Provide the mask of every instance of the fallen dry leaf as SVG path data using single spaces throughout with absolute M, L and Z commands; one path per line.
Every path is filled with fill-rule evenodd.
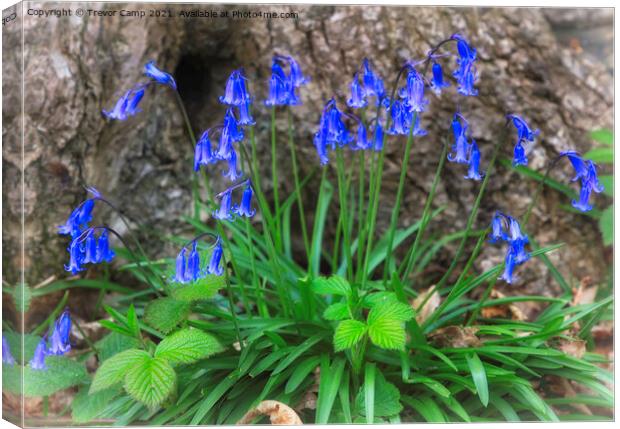
M 583 340 L 574 339 L 572 340 L 564 339 L 560 339 L 558 349 L 567 354 L 580 360 L 584 355 L 586 351 L 586 342 Z
M 514 304 L 507 304 L 501 305 L 481 308 L 481 316 L 484 318 L 509 318 L 513 320 L 522 321 L 526 320 L 526 316 L 520 308 Z M 507 297 L 497 290 L 493 289 L 488 297 L 491 299 L 499 299 Z
M 441 347 L 452 348 L 463 348 L 480 346 L 482 343 L 476 335 L 478 329 L 474 327 L 448 326 L 449 327 L 440 328 L 429 335 L 429 339 L 437 345 Z
M 441 300 L 439 295 L 433 286 L 421 292 L 411 304 L 412 308 L 417 311 L 416 320 L 419 325 L 423 324 L 433 312 L 437 309 L 440 304 Z M 430 292 L 432 291 L 432 295 L 428 298 L 427 298 Z M 424 306 L 420 308 L 423 302 Z
M 301 425 L 303 423 L 295 411 L 287 405 L 277 401 L 268 400 L 260 402 L 257 407 L 247 412 L 237 423 L 237 425 L 246 425 L 251 423 L 254 419 L 260 415 L 264 415 L 269 416 L 271 424 L 278 425 Z

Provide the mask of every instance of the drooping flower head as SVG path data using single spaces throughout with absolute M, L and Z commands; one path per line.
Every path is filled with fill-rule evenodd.
M 229 189 L 218 195 L 221 199 L 220 205 L 219 209 L 213 212 L 213 217 L 220 220 L 232 220 L 233 216 L 231 212 L 232 204 L 232 189 Z
M 84 263 L 84 258 L 82 249 L 80 244 L 77 239 L 74 239 L 70 245 L 69 250 L 70 260 L 68 265 L 64 265 L 64 269 L 74 275 L 86 269 L 81 265 Z
M 119 120 L 123 121 L 135 115 L 141 111 L 138 107 L 145 93 L 145 85 L 139 85 L 126 91 L 117 101 L 114 107 L 110 110 L 102 109 L 102 114 L 107 118 L 111 120 Z
M 152 79 L 156 82 L 170 87 L 175 90 L 177 90 L 177 86 L 175 81 L 171 74 L 165 72 L 160 69 L 156 66 L 154 61 L 150 61 L 144 65 L 144 74 Z
M 47 354 L 47 342 L 44 336 L 38 344 L 35 350 L 33 358 L 29 361 L 30 365 L 33 370 L 47 370 L 47 367 L 45 363 L 45 358 Z
M 13 366 L 16 362 L 14 358 L 11 353 L 10 346 L 4 335 L 2 335 L 2 363 L 5 364 Z
M 105 227 L 96 227 L 94 228 L 89 228 L 73 239 L 69 247 L 70 260 L 68 265 L 64 266 L 65 270 L 75 275 L 79 272 L 85 270 L 84 264 L 98 264 L 104 262 L 111 262 L 115 256 L 114 251 L 109 247 L 108 236 L 108 229 Z M 97 238 L 96 234 L 99 230 L 99 237 Z
M 532 131 L 525 121 L 520 116 L 512 114 L 505 116 L 510 120 L 511 120 L 517 131 L 517 141 L 514 149 L 513 166 L 524 165 L 528 164 L 524 143 L 533 143 L 536 137 L 541 132 L 537 129 Z
M 378 106 L 380 102 L 385 96 L 385 92 L 383 80 L 374 72 L 368 59 L 364 58 L 362 65 L 363 71 L 362 77 L 364 85 L 364 91 L 366 95 L 376 97 L 376 103 Z
M 505 241 L 508 245 L 505 261 L 505 269 L 503 275 L 499 278 L 505 281 L 509 284 L 513 282 L 513 273 L 515 266 L 521 265 L 530 259 L 531 255 L 526 251 L 525 247 L 529 242 L 527 235 L 523 234 L 518 221 L 514 218 L 508 215 L 498 211 L 493 218 L 491 225 L 492 229 L 490 242 Z
M 92 211 L 94 207 L 95 200 L 100 198 L 90 198 L 79 204 L 72 212 L 64 225 L 60 225 L 57 227 L 59 235 L 69 235 L 73 238 L 78 236 L 88 227 L 88 223 L 92 220 Z
M 199 253 L 197 249 L 197 242 L 193 240 L 192 246 L 192 250 L 188 258 L 187 264 L 187 268 L 185 271 L 185 281 L 190 282 L 195 281 L 201 277 L 200 266 L 200 258 Z
M 468 129 L 468 121 L 459 113 L 455 113 L 452 123 L 452 127 L 454 139 L 454 142 L 452 146 L 452 152 L 447 155 L 448 161 L 464 164 L 468 164 L 468 159 L 467 155 L 469 151 L 469 145 L 466 134 Z
M 224 119 L 223 125 L 221 129 L 219 145 L 218 149 L 215 155 L 216 158 L 220 160 L 229 160 L 234 150 L 233 143 L 243 140 L 244 136 L 243 132 L 239 127 L 239 125 L 231 109 L 227 109 Z
M 207 269 L 207 273 L 212 274 L 219 276 L 223 275 L 223 268 L 220 263 L 223 253 L 221 242 L 221 238 L 219 236 L 213 249 L 212 255 Z
M 572 206 L 578 210 L 585 212 L 592 210 L 593 206 L 589 202 L 592 191 L 599 193 L 605 189 L 600 183 L 598 177 L 596 164 L 590 160 L 584 160 L 579 153 L 572 151 L 560 152 L 558 159 L 564 157 L 568 158 L 572 165 L 575 171 L 575 177 L 570 181 L 575 181 L 580 180 L 581 187 L 578 200 L 572 200 Z
M 480 152 L 477 145 L 475 140 L 472 139 L 469 150 L 468 172 L 464 179 L 470 179 L 478 181 L 484 177 L 484 173 L 479 172 L 480 156 Z
M 232 150 L 228 159 L 227 160 L 228 166 L 228 170 L 223 173 L 224 177 L 227 177 L 230 181 L 235 182 L 243 176 L 243 173 L 238 170 L 237 163 L 237 158 L 236 151 Z
M 108 233 L 108 229 L 104 228 L 101 232 L 99 238 L 97 242 L 97 263 L 105 262 L 110 263 L 116 255 L 114 251 L 109 247 Z
M 377 121 L 374 127 L 373 134 L 373 150 L 377 152 L 379 152 L 384 149 L 383 148 L 384 131 L 379 121 Z
M 289 56 L 285 56 L 281 57 L 287 60 L 289 64 L 290 70 L 290 78 L 293 86 L 297 88 L 308 83 L 311 79 L 304 75 L 303 74 L 301 68 L 299 64 L 293 57 Z
M 451 40 L 456 40 L 458 56 L 457 61 L 457 68 L 453 73 L 453 75 L 457 81 L 457 92 L 462 95 L 469 96 L 474 96 L 478 95 L 478 90 L 473 87 L 478 78 L 478 74 L 475 63 L 477 57 L 476 53 L 476 49 L 472 48 L 464 37 L 458 34 L 451 35 Z
M 251 207 L 253 192 L 251 181 L 248 179 L 245 183 L 245 187 L 243 193 L 240 205 L 235 205 L 232 210 L 233 212 L 242 217 L 250 218 L 254 216 L 257 211 Z
M 420 114 L 409 109 L 405 101 L 395 100 L 390 106 L 391 122 L 390 128 L 385 132 L 391 135 L 403 135 L 408 136 L 411 131 L 413 136 L 424 136 L 428 132 L 420 127 Z M 415 119 L 412 132 L 411 130 L 411 125 L 415 117 Z
M 319 128 L 314 137 L 314 143 L 322 165 L 328 164 L 328 149 L 335 150 L 336 146 L 341 147 L 346 145 L 353 141 L 353 137 L 351 136 L 342 119 L 343 114 L 337 107 L 335 100 L 332 98 L 324 107 L 320 121 Z
M 306 84 L 309 80 L 302 72 L 298 62 L 290 56 L 283 56 L 277 55 L 273 57 L 272 66 L 272 74 L 269 81 L 269 92 L 268 97 L 264 103 L 269 106 L 284 105 L 297 105 L 302 104 L 296 92 L 297 88 Z M 289 74 L 287 75 L 281 64 L 287 65 L 289 69 Z
M 209 137 L 209 130 L 205 130 L 199 139 L 195 147 L 194 162 L 194 170 L 197 171 L 199 170 L 201 165 L 205 165 L 211 164 L 217 162 L 217 159 L 212 152 L 212 144 Z
M 400 92 L 400 96 L 404 99 L 406 108 L 410 111 L 419 113 L 424 111 L 429 102 L 424 96 L 425 86 L 425 82 L 423 77 L 413 66 L 409 66 L 408 71 L 405 88 L 401 88 Z
M 351 90 L 351 97 L 347 101 L 347 106 L 354 108 L 361 108 L 366 107 L 368 103 L 366 99 L 366 93 L 363 87 L 360 83 L 358 73 L 355 73 L 352 81 L 350 86 Z
M 175 274 L 174 281 L 180 283 L 186 283 L 186 268 L 187 264 L 186 255 L 186 249 L 187 248 L 183 247 L 178 254 L 176 259 L 175 270 Z
M 54 322 L 53 331 L 50 337 L 50 345 L 47 354 L 54 355 L 63 355 L 71 350 L 70 339 L 71 320 L 69 310 L 65 309 L 59 318 Z
M 220 103 L 231 106 L 236 106 L 238 107 L 251 102 L 251 98 L 246 86 L 246 79 L 243 73 L 243 69 L 234 70 L 229 77 L 226 84 L 224 96 L 220 96 L 219 99 Z

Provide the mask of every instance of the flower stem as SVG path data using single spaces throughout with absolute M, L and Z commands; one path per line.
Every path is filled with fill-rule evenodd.
M 291 155 L 297 204 L 299 209 L 299 218 L 306 255 L 306 259 L 309 260 L 310 256 L 310 249 L 305 216 L 305 212 L 301 195 L 301 190 L 298 170 L 295 144 L 293 134 L 292 113 L 291 113 L 290 105 L 287 110 L 288 128 L 288 139 Z
M 395 205 L 392 212 L 388 235 L 388 242 L 387 246 L 383 277 L 383 281 L 385 284 L 388 279 L 388 275 L 390 268 L 391 256 L 395 232 L 400 211 L 405 181 L 407 174 L 411 150 L 414 139 L 413 138 L 414 125 L 416 122 L 417 112 L 414 112 L 411 123 L 405 149 L 397 193 Z
M 276 136 L 275 107 L 274 105 L 271 110 L 271 142 L 272 180 L 274 204 L 275 220 L 274 224 L 276 232 L 275 237 L 276 241 L 276 245 L 279 251 L 282 251 L 281 234 L 280 205 L 278 189 L 278 182 L 276 148 Z
M 217 226 L 219 235 L 222 239 L 225 245 L 230 251 L 230 258 L 232 266 L 237 278 L 241 294 L 242 301 L 245 308 L 246 314 L 252 319 L 251 307 L 245 290 L 244 281 L 241 277 L 240 273 L 241 273 L 236 263 L 233 255 L 232 248 L 230 241 L 224 229 L 221 221 L 217 219 Z
M 347 265 L 347 274 L 349 279 L 353 281 L 353 273 L 350 234 L 348 212 L 347 185 L 344 176 L 344 171 L 345 167 L 341 148 L 336 148 L 337 156 L 337 172 L 340 208 L 340 216 L 342 220 L 343 241 L 344 253 Z
M 426 227 L 430 220 L 431 208 L 432 202 L 434 199 L 436 188 L 439 182 L 446 158 L 448 149 L 448 144 L 445 140 L 440 158 L 438 166 L 436 170 L 431 189 L 427 198 L 423 212 L 420 225 L 413 244 L 408 253 L 406 258 L 401 266 L 407 267 L 400 277 L 402 279 L 407 279 L 411 272 L 417 256 L 417 251 L 424 233 Z

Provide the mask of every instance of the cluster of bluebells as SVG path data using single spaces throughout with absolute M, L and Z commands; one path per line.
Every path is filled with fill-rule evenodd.
M 213 212 L 213 217 L 219 220 L 233 220 L 235 215 L 250 218 L 254 216 L 256 212 L 256 210 L 252 208 L 252 200 L 254 192 L 253 190 L 251 181 L 249 179 L 231 187 L 216 196 L 221 199 L 220 206 L 217 210 Z M 233 191 L 243 185 L 244 188 L 240 204 L 232 204 L 232 197 Z
M 600 183 L 598 179 L 596 164 L 590 160 L 584 160 L 579 153 L 572 151 L 564 151 L 566 152 L 561 152 L 559 158 L 565 157 L 569 159 L 575 171 L 575 177 L 570 181 L 574 182 L 580 180 L 581 187 L 578 201 L 573 199 L 572 206 L 578 210 L 585 212 L 590 211 L 593 207 L 589 203 L 590 196 L 593 191 L 597 193 L 603 192 L 604 188 Z
M 264 103 L 268 106 L 288 105 L 291 106 L 302 104 L 296 91 L 299 87 L 308 83 L 310 78 L 304 76 L 298 63 L 295 59 L 290 56 L 283 56 L 277 55 L 273 57 L 271 72 L 271 76 L 269 80 L 268 92 L 268 96 Z M 289 72 L 287 75 L 281 65 L 288 65 Z
M 213 248 L 210 260 L 206 267 L 201 267 L 200 253 L 197 248 L 197 239 L 193 240 L 189 245 L 183 247 L 176 258 L 175 272 L 174 281 L 181 283 L 190 283 L 205 277 L 206 275 L 211 274 L 219 276 L 223 275 L 223 269 L 221 266 L 221 260 L 223 253 L 221 242 L 221 238 L 218 236 L 216 242 Z M 188 246 L 191 246 L 191 250 L 188 256 L 186 256 Z
M 465 178 L 475 180 L 481 180 L 484 174 L 479 171 L 480 161 L 480 153 L 475 139 L 471 138 L 471 142 L 468 141 L 467 135 L 469 124 L 462 114 L 456 112 L 453 118 L 452 125 L 454 140 L 452 147 L 452 152 L 448 154 L 447 158 L 451 162 L 459 163 L 468 165 L 468 172 Z
M 513 161 L 513 166 L 526 165 L 529 163 L 526 155 L 526 149 L 524 144 L 529 143 L 534 143 L 536 136 L 538 136 L 540 132 L 538 129 L 532 130 L 525 121 L 524 119 L 517 115 L 513 114 L 507 115 L 507 119 L 512 121 L 513 124 L 517 131 L 517 141 L 514 148 Z
M 457 61 L 457 69 L 452 73 L 457 82 L 457 89 L 458 93 L 467 96 L 478 96 L 478 90 L 473 87 L 478 78 L 478 73 L 475 64 L 477 58 L 476 49 L 471 47 L 465 38 L 459 34 L 453 34 L 450 40 L 455 40 L 457 44 L 457 50 L 458 54 Z
M 149 85 L 154 84 L 160 84 L 168 86 L 176 91 L 177 87 L 175 80 L 170 74 L 160 70 L 155 64 L 153 60 L 145 64 L 143 72 L 145 76 L 149 78 L 148 82 L 139 83 L 125 92 L 117 101 L 112 110 L 102 110 L 103 115 L 110 120 L 119 120 L 123 121 L 140 112 L 139 105 Z
M 515 266 L 521 265 L 530 259 L 531 255 L 524 248 L 529 242 L 527 235 L 523 234 L 519 223 L 516 219 L 508 215 L 498 211 L 494 216 L 491 223 L 491 232 L 490 243 L 502 242 L 506 242 L 508 246 L 505 258 L 505 270 L 500 278 L 510 284 L 513 282 L 513 274 Z
M 365 108 L 368 104 L 368 97 L 374 97 L 376 106 L 383 104 L 389 103 L 389 99 L 385 97 L 385 90 L 383 80 L 374 71 L 368 59 L 365 58 L 362 63 L 361 69 L 356 72 L 350 85 L 351 92 L 351 96 L 347 101 L 347 105 L 352 108 Z
M 50 330 L 39 342 L 35 349 L 33 358 L 29 361 L 30 367 L 34 370 L 46 370 L 47 368 L 45 361 L 46 356 L 53 355 L 62 356 L 71 350 L 70 340 L 71 320 L 69 310 L 65 309 L 58 319 L 54 323 Z M 2 340 L 2 363 L 13 366 L 16 362 L 11 353 L 9 343 L 3 335 Z
M 68 248 L 70 259 L 69 263 L 64 266 L 65 270 L 73 274 L 77 274 L 85 269 L 84 264 L 98 264 L 104 262 L 111 262 L 115 255 L 114 251 L 110 248 L 109 244 L 108 229 L 104 227 L 89 227 L 89 223 L 92 219 L 92 211 L 97 200 L 103 200 L 101 195 L 94 187 L 88 187 L 86 190 L 94 196 L 84 201 L 75 208 L 70 215 L 65 224 L 58 226 L 58 233 L 61 235 L 69 235 L 71 238 L 71 242 Z

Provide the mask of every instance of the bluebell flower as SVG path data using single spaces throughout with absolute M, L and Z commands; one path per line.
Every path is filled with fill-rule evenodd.
M 588 167 L 583 159 L 580 154 L 575 151 L 564 151 L 560 153 L 559 158 L 563 157 L 567 157 L 571 163 L 575 171 L 576 175 L 571 181 L 578 181 L 576 180 L 587 178 L 589 174 Z
M 520 226 L 518 222 L 515 218 L 509 217 L 509 236 L 507 240 L 510 244 L 515 256 L 515 261 L 517 264 L 521 264 L 530 259 L 529 253 L 525 251 L 525 245 L 529 243 L 528 237 L 521 232 Z
M 199 170 L 201 165 L 207 165 L 213 163 L 217 161 L 216 157 L 213 155 L 211 142 L 209 136 L 209 130 L 206 130 L 201 136 L 198 141 L 195 147 L 194 162 L 194 170 L 197 171 Z
M 221 194 L 221 200 L 219 209 L 213 212 L 213 216 L 217 219 L 222 220 L 232 220 L 233 218 L 231 213 L 232 199 L 232 189 L 229 189 Z
M 429 101 L 424 97 L 425 83 L 423 78 L 414 67 L 410 67 L 407 77 L 406 87 L 401 89 L 400 94 L 405 100 L 405 103 L 409 111 L 420 113 L 424 111 Z
M 384 131 L 380 123 L 377 121 L 374 128 L 373 137 L 373 148 L 376 152 L 380 152 L 383 148 Z
M 509 248 L 505 258 L 505 266 L 504 271 L 500 279 L 505 281 L 509 284 L 512 284 L 513 280 L 513 274 L 516 263 L 515 256 L 511 248 Z
M 528 163 L 528 159 L 526 155 L 525 149 L 520 141 L 515 145 L 514 149 L 513 160 L 512 165 L 515 167 L 521 165 L 527 165 Z
M 243 70 L 239 69 L 232 72 L 227 81 L 225 91 L 225 95 L 219 97 L 220 103 L 235 106 L 241 106 L 251 102 L 251 99 L 245 82 L 246 78 L 243 74 Z
M 309 77 L 304 76 L 302 72 L 299 64 L 294 58 L 290 56 L 286 56 L 285 59 L 289 62 L 290 70 L 290 79 L 294 87 L 298 87 L 304 85 L 310 81 Z
M 581 179 L 581 187 L 579 196 L 579 200 L 572 200 L 572 206 L 578 210 L 585 212 L 592 210 L 593 206 L 589 202 L 592 191 L 599 193 L 605 189 L 600 183 L 598 177 L 595 163 L 590 160 L 584 160 L 576 151 L 566 151 L 560 153 L 559 158 L 563 157 L 567 157 L 570 161 L 575 171 L 576 175 L 571 181 L 575 181 Z
M 498 241 L 502 241 L 507 239 L 507 236 L 504 231 L 503 226 L 504 226 L 503 217 L 500 212 L 496 212 L 491 222 L 491 236 L 489 242 L 491 243 L 495 243 Z
M 476 143 L 473 138 L 469 150 L 468 173 L 465 177 L 466 179 L 470 179 L 478 181 L 484 177 L 484 173 L 479 173 L 480 156 L 480 152 Z
M 452 153 L 448 153 L 447 159 L 451 162 L 466 164 L 468 163 L 467 154 L 469 150 L 469 144 L 466 135 L 468 127 L 468 124 L 465 118 L 461 114 L 457 113 L 453 116 L 452 126 L 454 139 L 454 143 L 452 147 Z
M 316 148 L 320 158 L 321 164 L 324 165 L 328 163 L 328 156 L 327 152 L 330 147 L 334 151 L 337 144 L 340 148 L 350 143 L 353 139 L 342 120 L 342 114 L 337 108 L 335 100 L 332 98 L 326 105 L 323 110 L 320 121 L 319 128 L 313 139 Z
M 177 256 L 176 260 L 175 269 L 175 274 L 174 281 L 181 283 L 186 283 L 186 267 L 187 263 L 186 258 L 186 249 L 187 248 L 183 247 Z
M 47 343 L 45 337 L 40 340 L 35 350 L 33 358 L 29 362 L 32 369 L 35 370 L 47 370 L 47 367 L 45 363 L 45 358 L 47 354 Z
M 177 86 L 175 80 L 170 74 L 165 72 L 161 70 L 156 66 L 154 61 L 150 61 L 144 65 L 144 74 L 148 77 L 161 84 L 166 85 L 170 87 L 175 90 L 177 90 Z
M 140 85 L 129 90 L 122 95 L 116 103 L 112 110 L 108 111 L 104 109 L 102 113 L 105 117 L 111 120 L 126 120 L 128 117 L 136 115 L 140 110 L 138 106 L 144 95 L 145 91 L 144 85 Z
M 229 135 L 232 142 L 238 142 L 243 140 L 244 136 L 243 130 L 238 126 L 241 125 L 237 121 L 232 109 L 228 108 L 225 114 L 223 126 L 223 131 L 227 131 Z
M 377 99 L 377 105 L 379 105 L 381 99 L 385 98 L 385 93 L 383 80 L 372 70 L 369 60 L 365 58 L 363 61 L 363 73 L 362 77 L 364 84 L 364 91 L 366 95 L 371 96 L 375 96 Z
M 97 253 L 97 240 L 94 233 L 94 230 L 91 229 L 87 234 L 85 241 L 84 247 L 85 247 L 84 251 L 84 255 L 82 263 L 86 264 L 91 263 L 95 264 L 98 262 Z
M 329 161 L 328 153 L 327 149 L 327 135 L 318 131 L 314 136 L 313 141 L 318 154 L 321 165 L 326 165 Z
M 272 74 L 269 81 L 269 90 L 267 98 L 264 103 L 268 106 L 285 105 L 289 104 L 291 97 L 291 92 L 294 88 L 292 84 L 279 63 L 274 59 L 272 66 Z
M 391 107 L 390 111 L 392 120 L 391 122 L 391 126 L 386 132 L 393 135 L 408 135 L 408 125 L 407 121 L 408 113 L 407 109 L 403 102 L 399 100 L 394 100 Z
M 590 196 L 592 191 L 592 187 L 586 184 L 581 187 L 579 196 L 579 200 L 572 200 L 572 206 L 576 209 L 580 211 L 585 212 L 592 210 L 593 206 L 589 202 Z
M 372 148 L 372 142 L 368 141 L 367 132 L 366 128 L 361 121 L 358 124 L 356 144 L 353 148 L 355 150 L 366 150 Z
M 245 182 L 245 187 L 243 193 L 240 205 L 235 205 L 232 210 L 235 213 L 240 216 L 250 218 L 254 216 L 257 210 L 251 208 L 251 204 L 253 195 L 253 191 L 250 179 Z
M 228 167 L 228 171 L 225 171 L 223 175 L 233 182 L 237 181 L 237 180 L 243 176 L 243 173 L 237 170 L 237 156 L 235 150 L 231 150 L 229 158 L 227 159 Z
M 195 281 L 201 277 L 200 266 L 200 258 L 199 253 L 197 249 L 197 244 L 195 240 L 192 245 L 192 250 L 188 258 L 187 264 L 187 268 L 185 271 L 185 281 L 190 282 Z
M 478 95 L 478 90 L 473 87 L 478 77 L 477 69 L 474 64 L 476 60 L 476 50 L 469 45 L 465 38 L 458 34 L 455 34 L 450 38 L 457 41 L 457 49 L 458 53 L 457 68 L 453 73 L 453 75 L 457 81 L 457 92 L 466 96 L 474 96 Z
M 530 142 L 534 142 L 536 137 L 540 134 L 539 128 L 533 131 L 524 120 L 524 119 L 517 115 L 513 114 L 510 114 L 506 116 L 508 119 L 512 119 L 513 124 L 517 130 L 519 142 L 525 141 Z
M 52 334 L 50 338 L 50 344 L 47 354 L 54 355 L 63 355 L 71 350 L 70 339 L 71 320 L 69 310 L 65 309 L 59 318 L 55 321 Z
M 64 269 L 74 275 L 84 270 L 84 267 L 82 266 L 84 257 L 82 249 L 80 244 L 76 238 L 71 243 L 69 249 L 70 257 L 70 261 L 68 265 L 64 265 Z
M 220 263 L 223 253 L 221 242 L 221 238 L 220 240 L 219 236 L 214 247 L 209 264 L 207 268 L 207 273 L 212 274 L 219 276 L 223 275 L 223 269 L 220 265 Z
M 363 87 L 360 85 L 358 73 L 356 73 L 353 78 L 351 85 L 351 97 L 347 101 L 347 106 L 354 108 L 363 108 L 368 104 L 365 98 L 366 95 Z
M 256 123 L 252 116 L 250 112 L 249 107 L 250 102 L 246 100 L 246 102 L 238 106 L 239 108 L 239 112 L 240 118 L 238 122 L 241 125 L 247 126 L 250 125 L 255 125 Z
M 432 73 L 433 77 L 432 78 L 430 87 L 435 93 L 438 97 L 441 93 L 443 88 L 449 87 L 450 85 L 449 83 L 444 81 L 443 76 L 443 72 L 442 68 L 440 64 L 434 61 L 432 68 Z
M 2 363 L 5 364 L 13 366 L 16 362 L 14 358 L 11 353 L 10 346 L 4 335 L 2 335 Z
M 97 244 L 97 263 L 106 262 L 108 263 L 112 261 L 115 256 L 115 252 L 109 247 L 108 233 L 108 229 L 103 229 L 99 237 Z
M 94 199 L 87 199 L 79 205 L 73 210 L 65 224 L 57 227 L 59 235 L 70 235 L 73 239 L 78 236 L 88 227 L 88 223 L 92 220 L 92 211 L 94 207 Z

